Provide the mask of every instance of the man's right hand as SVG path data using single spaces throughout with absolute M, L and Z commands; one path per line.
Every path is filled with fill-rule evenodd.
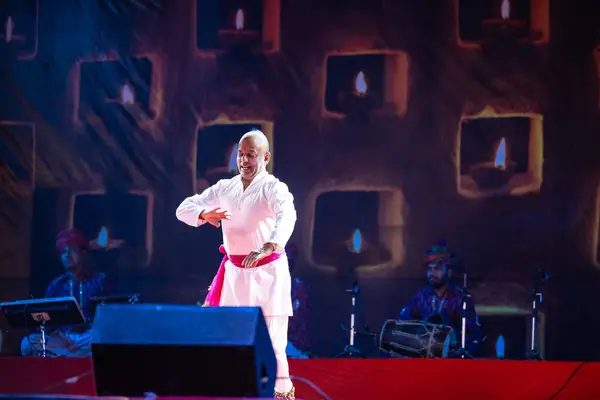
M 228 211 L 221 208 L 217 208 L 210 211 L 202 212 L 199 216 L 198 220 L 199 224 L 203 221 L 205 221 L 216 227 L 220 227 L 220 221 L 224 219 L 230 219 L 231 215 Z

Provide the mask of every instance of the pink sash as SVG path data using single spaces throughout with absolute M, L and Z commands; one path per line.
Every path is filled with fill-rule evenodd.
M 221 294 L 224 282 L 225 270 L 225 265 L 227 260 L 231 261 L 232 264 L 239 268 L 245 268 L 242 263 L 246 256 L 244 255 L 229 255 L 227 254 L 223 245 L 221 245 L 218 250 L 224 255 L 217 273 L 213 280 L 203 306 L 219 306 L 220 304 Z M 274 252 L 270 255 L 258 261 L 257 267 L 270 263 L 280 258 L 282 254 Z

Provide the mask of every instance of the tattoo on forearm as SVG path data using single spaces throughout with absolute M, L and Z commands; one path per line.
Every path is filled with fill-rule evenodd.
M 276 253 L 280 253 L 282 250 L 280 246 L 276 244 L 269 242 L 268 242 L 264 244 L 263 249 L 263 250 L 268 251 L 270 251 Z

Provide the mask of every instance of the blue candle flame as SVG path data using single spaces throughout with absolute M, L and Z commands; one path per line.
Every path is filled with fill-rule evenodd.
M 505 169 L 506 167 L 506 142 L 505 138 L 502 138 L 498 146 L 495 157 L 494 162 L 494 167 L 500 169 Z
M 352 241 L 352 248 L 353 252 L 357 254 L 361 252 L 362 242 L 362 237 L 361 233 L 359 229 L 356 229 L 353 234 Z
M 97 242 L 100 247 L 105 248 L 108 244 L 108 230 L 104 225 L 100 230 L 98 235 Z
M 505 355 L 505 341 L 503 335 L 500 335 L 497 339 L 495 347 L 496 347 L 496 357 L 499 359 L 503 359 Z

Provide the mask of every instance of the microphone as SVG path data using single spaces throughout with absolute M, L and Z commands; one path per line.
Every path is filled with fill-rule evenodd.
M 536 276 L 535 278 L 537 282 L 541 283 L 545 283 L 549 281 L 550 277 L 550 276 L 546 271 L 545 269 L 541 268 L 536 271 Z
M 346 289 L 346 292 L 351 294 L 358 295 L 360 291 L 359 287 L 358 282 L 356 279 L 353 284 L 353 285 L 352 289 Z

